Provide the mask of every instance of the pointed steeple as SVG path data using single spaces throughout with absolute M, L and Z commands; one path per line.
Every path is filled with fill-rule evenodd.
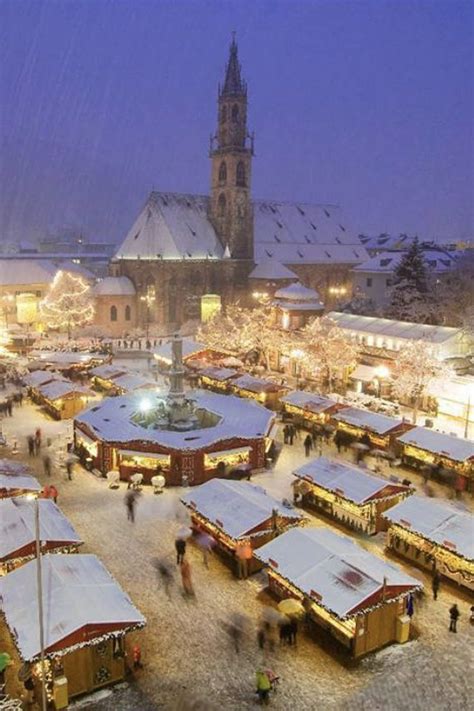
M 241 79 L 241 67 L 238 58 L 238 48 L 235 39 L 235 32 L 232 33 L 232 41 L 230 46 L 229 59 L 226 66 L 225 79 L 221 94 L 222 95 L 246 95 L 247 91 L 246 83 Z

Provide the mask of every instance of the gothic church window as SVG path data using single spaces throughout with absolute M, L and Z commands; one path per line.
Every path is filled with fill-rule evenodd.
M 125 319 L 126 321 L 130 321 L 131 319 L 131 309 L 130 305 L 126 305 L 125 310 Z
M 227 167 L 225 161 L 222 161 L 219 168 L 219 182 L 223 184 L 225 184 L 227 179 Z
M 227 109 L 226 105 L 223 105 L 221 109 L 221 119 L 224 123 L 227 119 Z
M 239 118 L 239 108 L 238 104 L 234 104 L 232 107 L 232 120 L 233 122 L 237 122 Z
M 220 194 L 218 200 L 218 213 L 220 217 L 224 217 L 225 216 L 226 208 L 226 199 L 224 194 Z
M 245 166 L 243 162 L 239 161 L 237 165 L 236 172 L 236 185 L 239 187 L 245 187 L 246 183 Z
M 114 305 L 113 304 L 110 308 L 110 320 L 113 322 L 117 321 L 117 307 Z

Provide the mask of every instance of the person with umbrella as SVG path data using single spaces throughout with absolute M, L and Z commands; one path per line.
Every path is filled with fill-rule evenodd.
M 256 672 L 256 690 L 261 704 L 268 704 L 269 700 L 269 693 L 271 689 L 271 684 L 270 680 L 266 671 L 260 668 Z

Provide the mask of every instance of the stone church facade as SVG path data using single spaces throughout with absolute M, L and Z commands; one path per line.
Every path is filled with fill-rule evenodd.
M 338 206 L 254 201 L 251 195 L 253 140 L 247 129 L 247 86 L 242 78 L 235 38 L 231 44 L 223 85 L 219 87 L 217 132 L 210 141 L 211 183 L 209 196 L 155 192 L 151 193 L 111 263 L 111 276 L 128 276 L 136 290 L 137 323 L 143 325 L 146 321 L 171 328 L 200 317 L 200 298 L 206 294 L 220 294 L 223 304 L 238 300 L 244 304 L 250 303 L 249 277 L 256 264 L 266 261 L 281 263 L 291 268 L 306 285 L 317 289 L 324 300 L 330 304 L 332 288 L 348 288 L 350 269 L 368 257 L 357 237 L 352 236 L 342 223 Z

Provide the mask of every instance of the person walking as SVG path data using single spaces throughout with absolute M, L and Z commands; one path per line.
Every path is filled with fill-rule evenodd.
M 289 426 L 286 424 L 283 428 L 284 444 L 288 444 L 289 434 Z
M 66 462 L 66 467 L 67 477 L 69 481 L 72 481 L 73 466 L 73 462 L 71 459 L 67 459 Z
M 183 588 L 185 595 L 194 598 L 195 594 L 192 582 L 191 566 L 185 555 L 181 561 L 180 565 L 180 569 Z
M 293 424 L 290 424 L 289 427 L 289 444 L 292 445 L 293 445 L 293 443 L 295 435 L 295 430 Z
M 305 454 L 307 458 L 311 455 L 310 454 L 313 444 L 312 443 L 312 438 L 310 434 L 307 434 L 304 440 L 304 444 Z
M 235 554 L 237 559 L 238 569 L 238 577 L 241 579 L 246 579 L 248 576 L 248 571 L 249 561 L 252 557 L 253 553 L 252 548 L 249 541 L 239 541 L 237 544 Z
M 133 669 L 135 670 L 144 668 L 141 659 L 141 649 L 139 645 L 135 644 L 132 650 L 133 662 Z
M 48 498 L 52 498 L 55 504 L 56 502 L 57 504 L 58 492 L 58 491 L 54 485 L 55 484 L 53 484 L 49 486 L 49 491 Z
M 133 490 L 128 490 L 125 495 L 125 504 L 127 511 L 127 519 L 133 523 L 135 522 L 135 511 L 137 495 L 137 492 Z
M 435 570 L 433 575 L 432 582 L 433 600 L 437 600 L 441 580 L 439 572 Z
M 410 619 L 413 617 L 414 611 L 414 597 L 412 593 L 410 593 L 407 598 L 406 608 L 406 612 Z
M 182 562 L 185 556 L 186 550 L 186 541 L 182 538 L 177 538 L 175 541 L 175 547 L 177 555 L 177 565 L 179 566 Z
M 271 683 L 267 673 L 264 669 L 259 668 L 256 672 L 256 688 L 259 699 L 259 703 L 264 704 L 269 704 L 269 693 L 271 689 Z
M 37 427 L 35 434 L 34 443 L 35 451 L 35 455 L 38 455 L 40 451 L 41 447 L 41 442 L 42 438 L 41 429 Z
M 49 477 L 51 477 L 52 469 L 52 464 L 50 455 L 47 452 L 43 457 L 43 464 L 44 474 Z
M 457 604 L 455 604 L 457 603 L 453 604 L 449 611 L 450 617 L 450 622 L 449 631 L 452 632 L 456 633 L 457 631 L 457 622 L 460 616 L 460 613 Z
M 166 596 L 171 600 L 170 588 L 173 581 L 173 573 L 170 566 L 167 562 L 158 560 L 155 564 L 155 566 L 161 580 Z
M 35 452 L 35 440 L 32 434 L 27 437 L 28 450 L 29 456 L 34 456 Z

